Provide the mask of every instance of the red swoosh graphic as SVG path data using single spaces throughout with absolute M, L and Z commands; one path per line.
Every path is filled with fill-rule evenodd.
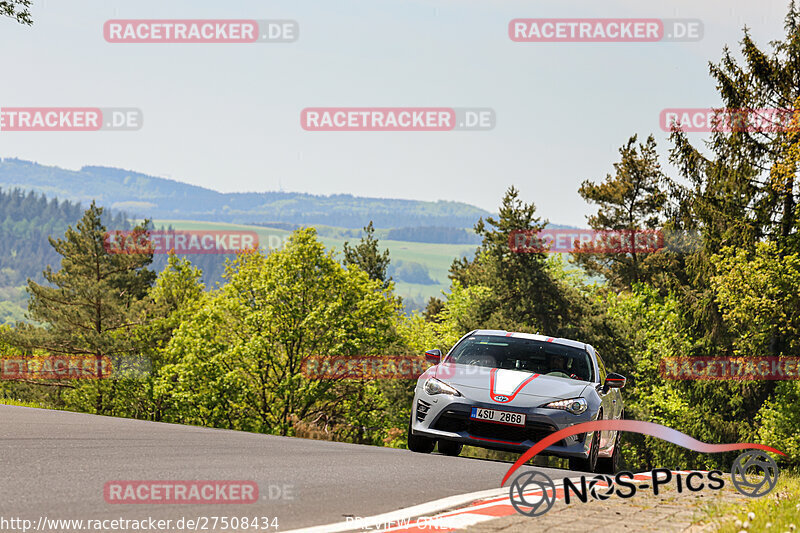
M 705 443 L 678 431 L 659 424 L 649 422 L 630 420 L 601 420 L 577 424 L 555 432 L 540 440 L 520 457 L 510 468 L 501 482 L 502 487 L 518 468 L 549 446 L 564 438 L 581 433 L 587 432 L 612 430 L 637 433 L 652 436 L 676 444 L 691 450 L 703 453 L 717 453 L 748 449 L 758 449 L 786 456 L 786 454 L 774 448 L 762 444 L 748 443 L 715 444 Z

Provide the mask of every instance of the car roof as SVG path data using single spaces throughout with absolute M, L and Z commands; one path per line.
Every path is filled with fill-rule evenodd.
M 483 335 L 503 337 L 510 337 L 523 338 L 559 344 L 582 349 L 593 353 L 593 347 L 586 343 L 564 338 L 549 337 L 544 335 L 518 332 L 511 332 L 504 330 L 475 330 L 469 334 L 472 335 Z

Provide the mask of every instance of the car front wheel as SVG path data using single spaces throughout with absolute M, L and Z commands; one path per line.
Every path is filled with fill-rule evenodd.
M 412 422 L 410 418 L 409 422 L 407 439 L 408 445 L 408 449 L 417 453 L 431 453 L 435 447 L 436 441 L 422 436 L 415 436 L 412 432 Z
M 453 456 L 458 456 L 461 452 L 463 448 L 462 444 L 457 442 L 444 440 L 438 440 L 438 451 L 444 455 Z
M 596 472 L 600 439 L 600 431 L 594 431 L 591 444 L 590 446 L 588 458 L 569 458 L 569 469 L 571 470 L 587 472 Z

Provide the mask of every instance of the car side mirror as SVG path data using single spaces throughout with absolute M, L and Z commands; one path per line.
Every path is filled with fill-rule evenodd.
M 609 373 L 606 378 L 604 385 L 604 388 L 606 391 L 612 388 L 623 388 L 626 383 L 626 378 L 620 374 L 614 373 Z
M 425 357 L 426 361 L 434 364 L 438 364 L 441 359 L 442 353 L 440 349 L 432 349 L 425 352 Z

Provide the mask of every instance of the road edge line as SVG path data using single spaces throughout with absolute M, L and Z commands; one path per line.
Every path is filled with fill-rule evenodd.
M 357 530 L 364 530 L 365 526 L 381 525 L 394 522 L 396 523 L 398 519 L 409 519 L 418 518 L 433 513 L 465 505 L 476 501 L 508 495 L 509 487 L 499 487 L 501 488 L 490 489 L 459 495 L 452 496 L 381 514 L 354 520 L 304 528 L 290 530 L 283 533 L 339 533 Z M 555 483 L 557 487 L 562 485 L 559 483 Z M 391 530 L 392 526 L 387 529 Z

